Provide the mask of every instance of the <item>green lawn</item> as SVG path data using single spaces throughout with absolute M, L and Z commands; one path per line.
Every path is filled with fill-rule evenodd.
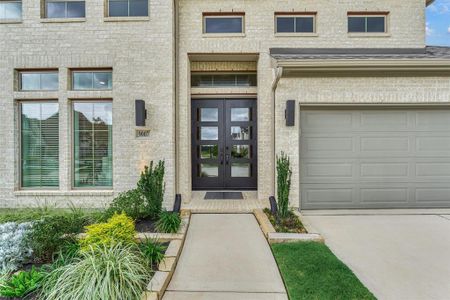
M 373 295 L 359 280 L 346 265 L 339 260 L 324 244 L 312 242 L 301 242 L 299 243 L 292 243 L 276 244 L 272 245 L 273 252 L 283 277 L 291 300 L 304 299 L 376 299 Z

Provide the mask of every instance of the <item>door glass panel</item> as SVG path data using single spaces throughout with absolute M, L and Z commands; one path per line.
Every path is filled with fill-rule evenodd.
M 218 122 L 218 108 L 201 108 L 200 111 L 200 121 L 203 122 Z
M 233 122 L 250 121 L 250 109 L 248 108 L 231 108 L 231 121 Z
M 219 130 L 218 132 L 218 127 L 201 127 L 200 130 L 200 139 L 203 140 L 218 140 Z
M 219 168 L 217 164 L 200 164 L 199 171 L 199 177 L 218 177 L 219 172 Z
M 250 177 L 251 175 L 251 170 L 250 163 L 232 163 L 231 166 L 231 176 L 234 177 Z
M 250 127 L 234 126 L 232 126 L 231 129 L 231 135 L 233 140 L 249 140 L 250 138 Z
M 201 145 L 200 148 L 200 158 L 203 159 L 217 159 L 218 157 L 218 145 Z
M 250 146 L 248 145 L 233 145 L 231 154 L 232 158 L 245 158 L 249 159 L 251 156 L 250 150 Z

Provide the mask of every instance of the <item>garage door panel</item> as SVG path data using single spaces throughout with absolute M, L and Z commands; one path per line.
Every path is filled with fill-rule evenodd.
M 395 151 L 410 152 L 410 138 L 408 137 L 394 136 L 396 137 L 385 137 L 387 136 L 379 137 L 364 137 L 364 136 L 360 138 L 361 147 L 360 145 L 361 152 L 384 151 Z
M 302 209 L 354 208 L 393 208 L 450 207 L 450 109 L 435 110 L 419 109 L 379 109 L 375 110 L 362 108 L 337 109 L 321 110 L 309 109 L 301 112 L 300 182 Z M 336 120 L 340 124 L 335 127 L 325 120 Z
M 388 112 L 380 110 L 381 111 L 368 111 L 360 113 L 360 129 L 372 131 L 383 130 L 406 130 L 408 127 L 408 113 L 403 111 L 394 111 Z
M 415 118 L 416 122 L 415 123 L 417 131 L 442 131 L 446 132 L 450 126 L 450 119 L 447 111 L 426 110 L 424 111 L 420 111 L 415 113 Z
M 352 112 L 341 112 L 319 111 L 308 111 L 302 114 L 302 124 L 305 129 L 312 132 L 319 131 L 323 132 L 323 129 L 336 130 L 351 129 L 353 124 Z
M 384 187 L 382 188 L 360 188 L 359 195 L 360 193 L 360 199 L 362 203 L 385 203 L 390 205 L 395 204 L 407 204 L 409 197 L 409 190 L 407 187 L 397 188 L 392 188 Z
M 306 151 L 323 151 L 327 152 L 332 151 L 352 151 L 353 147 L 353 139 L 350 137 L 311 137 L 309 138 L 307 137 L 304 139 Z
M 415 189 L 415 198 L 417 202 L 416 203 L 429 205 L 430 204 L 440 205 L 442 204 L 443 205 L 447 204 L 450 198 L 450 188 L 446 187 L 419 187 Z
M 305 204 L 309 204 L 313 206 L 317 204 L 325 205 L 344 204 L 349 204 L 353 203 L 353 196 L 354 190 L 352 186 L 344 187 L 346 186 L 342 185 L 335 187 L 327 185 L 306 185 L 301 192 Z
M 382 177 L 378 179 L 384 180 L 387 177 L 394 177 L 399 178 L 408 179 L 410 167 L 408 163 L 399 163 L 377 162 L 371 163 L 360 163 L 360 176 L 363 178 L 373 178 Z

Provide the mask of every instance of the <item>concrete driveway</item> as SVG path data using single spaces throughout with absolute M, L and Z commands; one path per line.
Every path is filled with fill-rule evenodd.
M 380 299 L 398 299 L 419 300 L 439 299 L 446 300 L 450 299 L 450 212 L 446 210 L 436 211 L 431 212 L 421 211 L 372 211 L 343 213 L 335 212 L 309 212 L 304 213 L 305 219 L 313 228 L 324 236 L 326 243 L 337 256 L 348 265 L 366 286 Z

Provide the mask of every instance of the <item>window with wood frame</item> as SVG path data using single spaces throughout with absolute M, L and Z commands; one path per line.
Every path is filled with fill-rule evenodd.
M 203 13 L 203 34 L 239 34 L 244 33 L 244 25 L 245 13 Z
M 384 33 L 388 32 L 387 27 L 388 23 L 387 20 L 389 13 L 387 12 L 348 12 L 348 33 Z
M 316 12 L 297 12 L 299 13 L 291 12 L 275 12 L 275 33 L 280 34 L 291 33 L 295 34 L 299 34 L 316 33 Z

